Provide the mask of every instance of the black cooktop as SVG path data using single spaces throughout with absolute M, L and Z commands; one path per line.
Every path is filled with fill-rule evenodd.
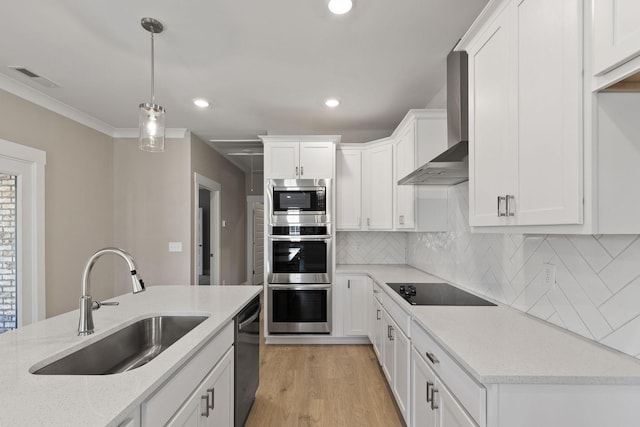
M 387 285 L 402 296 L 412 305 L 431 305 L 454 306 L 493 306 L 497 305 L 446 283 L 387 283 Z

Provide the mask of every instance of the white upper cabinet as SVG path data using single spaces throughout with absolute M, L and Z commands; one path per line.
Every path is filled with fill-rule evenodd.
M 365 228 L 369 230 L 391 230 L 393 227 L 393 146 L 389 143 L 372 147 L 365 150 L 364 153 L 365 158 L 364 179 L 363 205 L 365 209 Z
M 394 144 L 394 153 L 395 171 L 394 178 L 395 196 L 394 205 L 396 209 L 393 220 L 395 229 L 411 229 L 415 228 L 415 213 L 416 187 L 412 185 L 398 185 L 397 181 L 415 170 L 416 166 L 415 151 L 416 146 L 415 141 L 415 132 L 414 123 L 410 123 L 401 133 Z
M 583 220 L 582 197 L 582 62 L 581 25 L 582 9 L 580 0 L 513 0 L 503 2 L 488 16 L 482 29 L 463 43 L 469 53 L 470 226 L 520 226 L 566 224 L 580 224 Z
M 640 55 L 640 0 L 593 0 L 593 74 L 598 75 L 607 72 L 631 59 Z
M 362 203 L 361 199 L 362 177 L 362 149 L 338 149 L 336 156 L 337 169 L 336 176 L 336 226 L 338 230 L 360 230 L 362 225 Z
M 268 179 L 334 179 L 335 147 L 335 143 L 339 141 L 340 137 L 332 136 L 261 136 L 264 143 L 264 176 Z

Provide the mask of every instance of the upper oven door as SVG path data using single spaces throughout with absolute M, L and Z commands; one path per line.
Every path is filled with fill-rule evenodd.
M 332 263 L 332 241 L 330 237 L 326 238 L 298 237 L 299 238 L 269 236 L 269 258 L 267 268 L 267 281 L 271 284 L 326 284 L 331 283 L 332 275 L 331 267 Z

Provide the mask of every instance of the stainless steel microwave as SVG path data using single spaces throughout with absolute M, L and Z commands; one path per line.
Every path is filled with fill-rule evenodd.
M 270 179 L 268 185 L 268 203 L 270 211 L 271 225 L 284 224 L 298 224 L 331 223 L 331 210 L 332 192 L 330 179 Z

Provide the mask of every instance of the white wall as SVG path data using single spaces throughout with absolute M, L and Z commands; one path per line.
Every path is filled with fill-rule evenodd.
M 470 233 L 468 225 L 468 183 L 449 188 L 451 233 L 408 233 L 406 258 L 408 264 L 513 307 L 581 335 L 640 358 L 640 240 L 637 235 L 613 235 L 591 236 L 563 235 L 486 234 Z M 552 286 L 544 286 L 541 273 L 545 262 L 556 266 L 556 283 Z

